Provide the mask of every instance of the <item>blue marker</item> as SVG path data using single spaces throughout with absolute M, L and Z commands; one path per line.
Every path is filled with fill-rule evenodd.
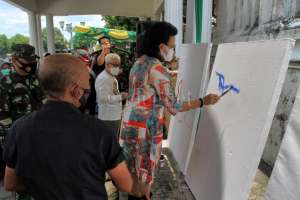
M 232 90 L 234 92 L 238 94 L 240 91 L 240 89 L 235 86 L 231 84 L 226 85 L 225 82 L 225 78 L 223 74 L 216 72 L 216 73 L 219 78 L 219 91 L 222 92 L 221 97 L 228 93 L 228 92 Z

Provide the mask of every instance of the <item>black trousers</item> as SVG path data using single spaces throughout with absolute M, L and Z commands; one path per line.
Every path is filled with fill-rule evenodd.
M 104 120 L 100 120 L 109 127 L 110 127 L 110 128 L 113 132 L 117 138 L 119 138 L 120 132 L 121 120 L 110 121 Z

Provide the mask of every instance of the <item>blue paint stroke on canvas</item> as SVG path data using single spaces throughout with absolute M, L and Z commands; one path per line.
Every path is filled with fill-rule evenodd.
M 219 78 L 219 91 L 222 93 L 227 90 L 229 89 L 233 91 L 238 94 L 239 92 L 240 94 L 240 89 L 232 84 L 226 84 L 225 82 L 225 78 L 223 74 L 216 72 L 216 73 Z

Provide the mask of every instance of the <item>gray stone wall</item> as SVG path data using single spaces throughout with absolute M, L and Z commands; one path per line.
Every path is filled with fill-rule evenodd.
M 297 3 L 298 0 L 218 0 L 218 11 L 217 26 L 214 30 L 213 35 L 213 41 L 216 43 L 224 42 L 245 41 L 262 39 L 266 39 L 289 36 L 294 34 L 294 32 L 290 30 L 283 30 L 282 23 L 287 21 L 296 15 L 297 5 L 300 7 Z
M 264 150 L 263 159 L 267 164 L 273 167 L 275 161 L 278 154 L 281 143 L 286 130 L 289 118 L 295 99 L 300 82 L 300 69 L 294 68 L 296 64 L 292 64 L 288 70 L 284 85 L 282 91 L 279 101 L 278 105 L 273 121 L 270 131 L 270 135 L 269 136 Z

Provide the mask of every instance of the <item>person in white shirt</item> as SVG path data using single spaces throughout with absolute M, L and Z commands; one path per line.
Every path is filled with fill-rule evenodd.
M 117 136 L 119 135 L 119 131 L 120 127 L 122 112 L 122 101 L 126 99 L 129 93 L 124 92 L 120 93 L 119 91 L 117 78 L 115 78 L 120 72 L 120 67 L 121 61 L 119 55 L 114 53 L 108 53 L 105 58 L 105 69 L 100 73 L 96 79 L 95 86 L 97 99 L 98 109 L 98 118 L 103 121 L 107 124 L 113 129 Z

